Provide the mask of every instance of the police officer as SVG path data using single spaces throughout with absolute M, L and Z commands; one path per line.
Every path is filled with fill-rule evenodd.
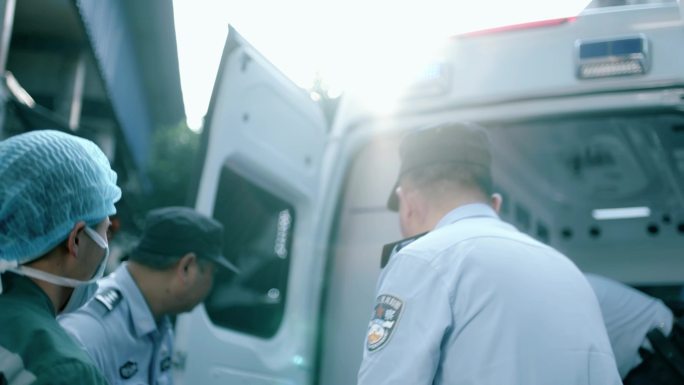
M 172 384 L 171 368 L 173 335 L 169 316 L 190 311 L 206 297 L 212 287 L 214 268 L 225 267 L 238 272 L 222 255 L 223 226 L 218 222 L 189 208 L 179 207 L 168 207 L 154 210 L 148 213 L 140 244 L 130 253 L 129 261 L 122 264 L 110 275 L 101 281 L 98 292 L 94 299 L 78 311 L 59 318 L 63 327 L 79 341 L 103 372 L 110 384 Z
M 497 215 L 502 198 L 492 194 L 489 145 L 485 130 L 473 125 L 453 123 L 414 131 L 405 137 L 400 146 L 401 167 L 396 189 L 390 197 L 387 207 L 398 212 L 403 236 L 415 238 L 395 243 L 393 255 L 379 277 L 376 302 L 369 325 L 358 381 L 361 385 L 405 384 L 554 385 L 600 384 L 609 385 L 621 383 L 595 295 L 583 275 L 570 260 L 555 250 L 540 243 L 500 220 Z
M 595 292 L 599 302 L 608 334 L 621 376 L 626 384 L 661 385 L 684 383 L 684 335 L 683 324 L 675 322 L 672 311 L 660 300 L 614 280 L 593 274 L 585 274 Z M 660 346 L 665 346 L 666 351 L 658 350 Z
M 106 384 L 105 380 L 90 358 L 76 345 L 55 319 L 56 314 L 64 314 L 80 307 L 94 294 L 97 279 L 102 277 L 108 254 L 107 232 L 110 216 L 116 212 L 114 204 L 122 194 L 116 183 L 117 177 L 105 155 L 93 142 L 57 131 L 42 130 L 17 135 L 0 143 L 0 384 Z

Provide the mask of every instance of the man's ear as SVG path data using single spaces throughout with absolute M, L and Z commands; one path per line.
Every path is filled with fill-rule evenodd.
M 399 207 L 401 207 L 401 205 L 405 199 L 404 195 L 404 191 L 401 186 L 398 186 L 394 191 L 394 193 L 397 197 Z
M 422 223 L 426 218 L 428 210 L 427 203 L 420 191 L 412 189 L 399 189 L 400 204 L 404 204 L 403 210 L 406 219 L 410 219 L 416 223 Z
M 196 264 L 196 255 L 193 253 L 188 253 L 181 257 L 177 263 L 176 268 L 176 272 L 178 276 L 183 282 L 187 282 L 191 275 L 191 271 Z
M 497 214 L 499 214 L 503 200 L 503 199 L 502 195 L 498 193 L 494 193 L 491 197 L 491 205 L 494 210 Z
M 399 206 L 406 216 L 410 216 L 414 208 L 414 203 L 413 203 L 410 190 L 401 187 L 397 187 L 395 192 L 398 198 Z
M 78 238 L 79 234 L 86 226 L 85 222 L 81 221 L 75 224 L 69 234 L 66 243 L 67 250 L 69 255 L 76 257 L 78 256 L 79 242 Z

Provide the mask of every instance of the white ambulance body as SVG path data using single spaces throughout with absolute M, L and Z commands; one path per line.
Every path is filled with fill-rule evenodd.
M 233 30 L 229 33 L 205 128 L 202 169 L 198 174 L 196 208 L 222 221 L 226 228 L 225 254 L 244 271 L 240 276 L 218 275 L 215 289 L 205 303 L 177 320 L 177 381 L 182 384 L 299 384 L 354 385 L 371 313 L 383 244 L 400 239 L 397 215 L 384 207 L 398 171 L 397 145 L 404 132 L 437 122 L 467 120 L 482 124 L 491 131 L 496 186 L 504 195 L 503 219 L 561 250 L 583 270 L 609 276 L 634 286 L 679 287 L 684 283 L 684 26 L 678 2 L 659 3 L 588 9 L 576 17 L 452 38 L 442 60 L 406 93 L 394 113 L 381 115 L 367 113 L 350 99 L 342 101 L 333 124 L 328 124 L 318 105 L 279 72 Z

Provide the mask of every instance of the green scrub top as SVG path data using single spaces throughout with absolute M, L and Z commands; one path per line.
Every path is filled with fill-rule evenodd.
M 59 385 L 86 384 L 103 385 L 107 383 L 91 360 L 60 326 L 55 318 L 55 310 L 48 296 L 31 279 L 11 273 L 6 273 L 1 276 L 4 290 L 0 297 L 0 376 L 0 384 L 3 380 L 10 384 L 28 384 L 39 385 L 44 384 Z

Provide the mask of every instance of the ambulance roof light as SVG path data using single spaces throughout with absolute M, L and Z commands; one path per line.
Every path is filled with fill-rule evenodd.
M 526 30 L 538 28 L 557 26 L 576 21 L 576 17 L 563 17 L 565 18 L 560 18 L 541 20 L 517 24 L 508 25 L 469 32 L 456 35 L 455 38 L 463 37 L 465 38 L 482 36 L 508 32 Z

